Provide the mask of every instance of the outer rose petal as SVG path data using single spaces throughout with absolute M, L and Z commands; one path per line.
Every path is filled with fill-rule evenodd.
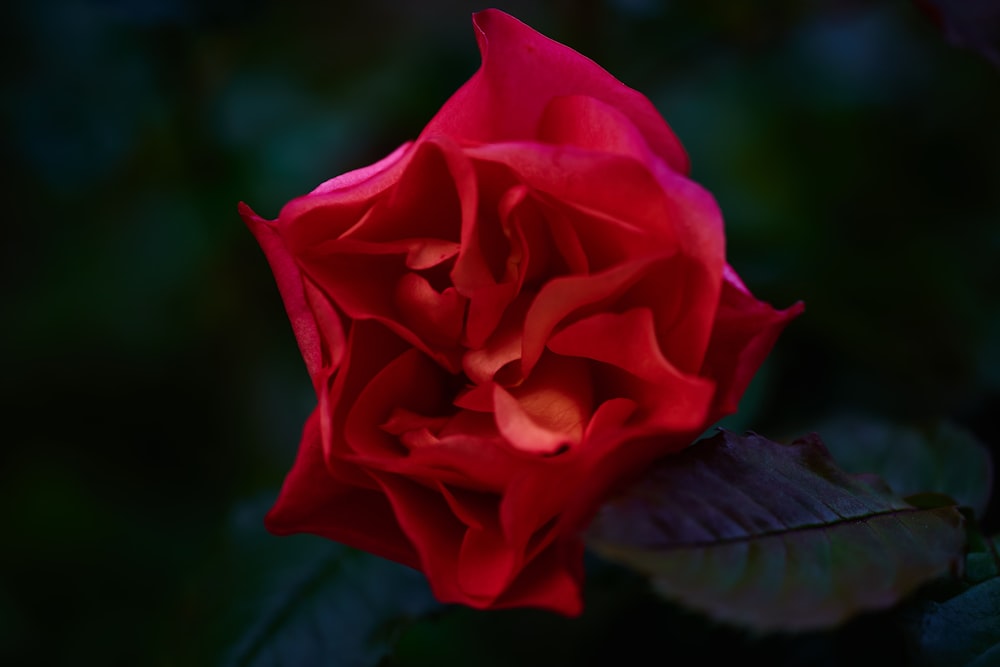
M 301 273 L 295 259 L 289 251 L 276 225 L 261 218 L 242 202 L 239 205 L 239 213 L 257 239 L 270 265 L 287 312 L 302 355 L 315 387 L 323 366 L 322 335 L 306 295 Z M 342 345 L 343 332 L 338 323 L 332 324 L 331 336 Z
M 412 142 L 407 142 L 397 148 L 394 152 L 370 166 L 355 170 L 329 180 L 319 186 L 308 194 L 292 200 L 283 207 L 278 220 L 285 221 L 307 214 L 316 208 L 332 204 L 339 207 L 363 205 L 395 184 L 410 158 Z
M 780 311 L 754 298 L 735 272 L 727 265 L 725 271 L 725 279 L 716 320 L 702 374 L 720 379 L 716 397 L 716 419 L 736 411 L 739 400 L 759 367 L 771 350 L 779 334 L 789 322 L 803 312 L 805 306 L 800 302 Z
M 413 567 L 418 567 L 417 554 L 401 530 L 391 507 L 384 494 L 376 491 L 340 484 L 331 478 L 324 459 L 319 426 L 319 410 L 308 419 L 294 466 L 286 478 L 276 503 L 265 517 L 265 528 L 276 534 L 313 533 Z
M 681 144 L 657 110 L 645 96 L 626 86 L 597 64 L 579 53 L 540 34 L 516 19 L 498 10 L 491 9 L 474 14 L 474 21 L 483 63 L 479 71 L 453 95 L 423 131 L 422 138 L 441 134 L 457 139 L 475 142 L 491 142 L 533 139 L 544 109 L 552 98 L 567 95 L 586 95 L 602 101 L 622 111 L 639 130 L 653 151 L 673 169 L 683 173 L 688 173 L 689 161 Z

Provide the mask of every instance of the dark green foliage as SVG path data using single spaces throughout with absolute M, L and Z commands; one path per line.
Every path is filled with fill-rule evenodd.
M 208 627 L 215 628 L 214 639 L 218 648 L 220 667 L 268 667 L 272 665 L 322 665 L 330 667 L 360 667 L 377 664 L 391 649 L 405 623 L 438 607 L 423 577 L 412 569 L 309 535 L 278 539 L 262 530 L 262 520 L 267 504 L 259 502 L 240 507 L 234 517 L 225 570 L 221 566 L 212 578 L 217 586 L 222 578 L 228 583 L 227 600 L 218 614 L 207 620 Z

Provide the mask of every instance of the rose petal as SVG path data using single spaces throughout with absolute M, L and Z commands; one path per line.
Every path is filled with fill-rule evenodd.
M 585 95 L 567 95 L 551 99 L 542 113 L 537 134 L 540 140 L 547 143 L 571 145 L 576 147 L 632 157 L 645 164 L 657 159 L 653 154 L 640 131 L 623 112 L 598 99 Z
M 566 326 L 549 339 L 547 347 L 558 354 L 592 359 L 616 366 L 640 378 L 656 383 L 668 381 L 681 375 L 676 368 L 664 357 L 660 348 L 652 313 L 649 308 L 632 308 L 624 313 L 605 312 L 584 318 Z
M 277 222 L 282 228 L 290 247 L 307 248 L 322 239 L 335 238 L 356 224 L 382 195 L 398 181 L 400 173 L 404 170 L 413 154 L 413 142 L 407 142 L 375 164 L 350 172 L 329 180 L 317 187 L 310 193 L 291 200 L 281 209 Z
M 531 418 L 516 399 L 499 385 L 493 385 L 493 398 L 495 418 L 498 430 L 513 447 L 525 452 L 535 454 L 552 454 L 573 443 L 568 434 L 557 430 L 552 430 L 544 427 Z
M 584 578 L 583 557 L 584 545 L 578 540 L 566 540 L 552 545 L 527 564 L 507 590 L 492 606 L 496 608 L 531 607 L 554 611 L 569 617 L 579 616 L 583 611 L 582 591 Z
M 462 369 L 473 383 L 480 384 L 491 382 L 498 371 L 507 364 L 520 358 L 522 345 L 522 333 L 525 315 L 531 302 L 531 295 L 522 295 L 507 308 L 499 325 L 481 348 L 467 350 L 462 360 Z
M 394 185 L 379 202 L 371 215 L 343 232 L 340 237 L 379 242 L 397 242 L 404 239 L 417 238 L 433 239 L 457 245 L 460 240 L 464 202 L 471 197 L 471 205 L 475 205 L 475 182 L 470 166 L 460 150 L 450 142 L 443 140 L 423 142 L 413 149 L 411 158 Z
M 396 436 L 402 436 L 409 432 L 415 431 L 438 432 L 447 422 L 449 417 L 441 416 L 426 416 L 398 406 L 393 406 L 389 418 L 379 426 L 383 431 Z
M 619 297 L 617 304 L 618 308 L 651 308 L 658 345 L 665 357 L 681 372 L 694 374 L 700 368 L 714 321 L 721 280 L 721 276 L 707 271 L 702 263 L 684 254 L 679 254 L 667 260 L 654 264 Z
M 405 273 L 396 284 L 395 303 L 406 326 L 424 341 L 432 348 L 457 348 L 461 336 L 464 322 L 467 302 L 452 286 L 441 292 L 436 291 L 424 277 L 414 273 Z
M 457 519 L 440 493 L 414 481 L 390 473 L 373 473 L 395 513 L 400 527 L 413 546 L 419 559 L 419 569 L 424 572 L 437 599 L 445 603 L 456 602 L 476 607 L 488 606 L 490 602 L 468 596 L 459 586 L 457 578 L 458 556 L 466 529 L 464 525 Z
M 326 242 L 315 252 L 301 258 L 302 269 L 348 317 L 356 321 L 375 320 L 450 370 L 456 371 L 460 368 L 461 350 L 459 343 L 465 306 L 464 301 L 453 289 L 440 294 L 430 286 L 426 279 L 407 270 L 403 257 L 408 251 L 406 244 L 383 244 L 347 239 Z
M 623 313 L 608 312 L 595 314 L 572 323 L 563 328 L 548 340 L 547 347 L 557 354 L 588 358 L 615 365 L 638 377 L 654 382 L 668 375 L 677 375 L 676 371 L 663 356 L 658 343 L 651 311 L 647 308 L 634 308 Z
M 415 568 L 419 563 L 417 554 L 397 523 L 393 509 L 381 491 L 353 487 L 338 482 L 330 477 L 322 452 L 318 411 L 314 411 L 306 423 L 297 458 L 283 485 L 275 504 L 265 517 L 265 525 L 270 532 L 280 535 L 299 533 L 313 533 Z
M 761 364 L 770 352 L 778 336 L 789 322 L 803 312 L 804 306 L 800 301 L 784 310 L 777 310 L 768 304 L 754 298 L 734 271 L 727 265 L 718 311 L 701 374 L 716 378 L 719 384 L 716 400 L 715 415 L 719 418 L 736 410 L 740 399 Z
M 338 457 L 353 452 L 344 439 L 345 425 L 348 414 L 353 407 L 357 398 L 365 388 L 388 364 L 411 348 L 406 342 L 375 321 L 357 321 L 352 324 L 347 340 L 343 364 L 335 373 L 330 374 L 319 395 L 322 433 L 326 459 L 335 467 Z
M 348 459 L 370 467 L 416 479 L 447 484 L 452 487 L 476 492 L 498 494 L 502 492 L 508 483 L 511 475 L 523 465 L 522 457 L 505 446 L 495 426 L 492 415 L 463 412 L 450 419 L 448 424 L 436 433 L 426 429 L 405 432 L 401 437 L 409 440 L 410 451 L 405 458 L 366 459 L 358 457 Z
M 463 341 L 465 347 L 474 349 L 483 346 L 491 334 L 495 331 L 507 308 L 515 299 L 517 292 L 517 285 L 511 282 L 492 285 L 475 290 L 470 294 Z
M 323 338 L 306 294 L 301 273 L 294 257 L 289 251 L 275 223 L 266 221 L 251 210 L 249 206 L 241 202 L 238 207 L 240 215 L 258 241 L 269 263 L 307 369 L 318 392 L 317 380 L 321 376 L 324 363 Z M 336 349 L 338 339 L 342 340 L 344 333 L 331 330 L 328 335 L 330 356 L 339 358 L 340 354 Z
M 589 264 L 596 269 L 606 268 L 623 260 L 646 254 L 653 248 L 662 253 L 679 246 L 671 222 L 670 203 L 660 184 L 646 165 L 626 156 L 590 151 L 571 146 L 554 146 L 532 142 L 479 145 L 467 149 L 468 156 L 478 163 L 493 163 L 505 166 L 544 203 L 569 214 L 571 223 L 585 250 Z
M 449 410 L 452 391 L 449 386 L 447 374 L 418 350 L 409 349 L 388 363 L 367 382 L 348 412 L 344 424 L 344 438 L 351 450 L 358 454 L 374 458 L 402 456 L 405 452 L 398 440 L 380 427 L 401 409 L 421 415 L 438 416 Z
M 505 543 L 502 534 L 497 526 L 493 525 L 480 529 L 470 528 L 466 530 L 459 553 L 458 573 L 458 584 L 468 596 L 494 602 L 507 587 L 517 572 L 519 561 L 518 555 L 509 544 Z
M 601 100 L 618 109 L 635 124 L 655 153 L 674 169 L 685 174 L 688 170 L 688 159 L 680 143 L 658 111 L 646 97 L 623 84 L 594 62 L 573 50 L 538 33 L 516 19 L 498 10 L 490 9 L 473 15 L 483 64 L 475 75 L 455 93 L 426 127 L 421 137 L 432 137 L 440 134 L 474 142 L 490 142 L 533 139 L 542 113 L 552 98 L 567 95 L 585 95 Z
M 540 291 L 528 310 L 525 321 L 521 362 L 523 374 L 528 374 L 538 360 L 552 332 L 569 315 L 587 306 L 591 306 L 621 294 L 632 284 L 639 279 L 648 268 L 664 257 L 652 255 L 626 262 L 603 272 L 582 276 L 559 277 L 546 284 Z
M 398 169 L 405 166 L 405 159 L 413 142 L 405 142 L 384 158 L 368 166 L 344 173 L 328 180 L 316 187 L 310 194 L 319 195 L 337 193 L 342 196 L 347 193 L 356 198 L 365 198 L 369 196 L 375 191 L 379 191 L 391 184 L 394 176 L 398 173 Z
M 550 454 L 579 443 L 592 413 L 593 389 L 588 364 L 581 360 L 546 354 L 522 383 L 508 390 L 497 384 L 493 392 L 494 410 L 499 432 L 517 449 L 531 453 Z
M 317 325 L 321 341 L 322 363 L 324 368 L 335 368 L 340 365 L 346 345 L 346 338 L 341 316 L 329 299 L 309 278 L 303 276 L 302 281 L 304 293 Z
M 520 550 L 524 546 L 509 543 L 505 540 L 497 518 L 499 495 L 475 493 L 460 489 L 454 489 L 444 484 L 439 484 L 439 489 L 453 512 L 467 527 L 459 552 L 457 577 L 459 586 L 467 596 L 488 601 L 494 600 L 507 588 L 520 566 L 523 556 Z

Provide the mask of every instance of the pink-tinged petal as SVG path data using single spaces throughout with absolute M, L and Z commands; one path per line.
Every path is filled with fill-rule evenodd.
M 623 84 L 594 62 L 571 49 L 540 34 L 516 19 L 498 10 L 491 9 L 474 14 L 474 26 L 482 57 L 482 66 L 471 79 L 458 90 L 425 128 L 422 137 L 441 135 L 474 142 L 491 142 L 534 139 L 541 115 L 552 98 L 569 95 L 586 95 L 600 100 L 620 110 L 638 128 L 653 151 L 675 170 L 686 173 L 689 166 L 687 155 L 676 137 L 655 107 L 645 96 Z
M 768 304 L 754 298 L 733 270 L 727 264 L 724 283 L 712 335 L 701 373 L 718 381 L 715 411 L 717 418 L 736 411 L 740 399 L 756 372 L 771 350 L 777 338 L 790 321 L 803 312 L 804 306 L 800 301 L 784 310 L 777 310 Z
M 332 258 L 339 254 L 355 254 L 379 256 L 394 255 L 405 256 L 402 266 L 415 271 L 425 271 L 438 266 L 457 256 L 459 244 L 435 238 L 411 237 L 390 241 L 371 241 L 348 238 L 329 239 L 318 243 L 299 254 L 306 260 L 312 262 L 336 261 Z
M 461 235 L 463 211 L 467 199 L 473 207 L 476 201 L 475 181 L 471 166 L 458 148 L 447 140 L 432 142 L 423 142 L 414 148 L 410 159 L 392 188 L 380 199 L 370 214 L 342 233 L 341 237 L 374 242 L 394 242 L 414 238 L 436 239 L 458 245 Z
M 330 477 L 324 460 L 320 436 L 318 412 L 314 412 L 307 422 L 296 461 L 286 478 L 276 502 L 265 518 L 265 527 L 276 535 L 311 533 L 414 567 L 419 565 L 417 554 L 397 523 L 393 509 L 382 492 L 346 485 Z
M 304 226 L 318 225 L 327 238 L 335 238 L 355 224 L 374 201 L 395 184 L 412 156 L 412 142 L 407 142 L 383 159 L 369 166 L 333 178 L 320 185 L 310 193 L 291 200 L 283 207 L 279 215 L 279 222 L 284 225 L 299 224 L 299 218 L 304 218 Z
M 723 219 L 717 203 L 713 196 L 700 185 L 682 175 L 668 171 L 658 171 L 656 175 L 662 189 L 666 194 L 667 219 L 683 254 L 695 259 L 703 265 L 707 276 L 715 276 L 716 291 L 725 265 L 725 240 Z
M 303 276 L 302 282 L 306 299 L 316 321 L 321 340 L 322 364 L 324 368 L 337 368 L 340 364 L 346 347 L 346 337 L 341 316 L 329 299 L 308 277 Z
M 570 145 L 586 149 L 628 156 L 648 165 L 656 159 L 638 128 L 621 111 L 598 99 L 584 95 L 569 95 L 553 98 L 544 109 L 539 124 L 538 139 L 546 143 Z
M 635 128 L 627 123 L 620 111 L 596 99 L 583 96 L 573 96 L 553 99 L 542 118 L 541 135 L 547 141 L 600 150 L 631 157 L 646 165 L 659 182 L 669 201 L 669 220 L 679 233 L 683 252 L 708 262 L 714 270 L 722 266 L 724 251 L 724 234 L 721 216 L 713 197 L 699 185 L 676 171 L 665 169 L 653 158 L 645 141 Z
M 323 363 L 323 337 L 306 294 L 302 275 L 294 257 L 289 251 L 276 225 L 258 216 L 242 201 L 239 205 L 239 213 L 259 243 L 270 265 L 307 369 L 318 392 L 317 379 L 322 373 Z M 331 348 L 336 348 L 337 332 L 330 332 Z
M 337 192 L 342 193 L 346 191 L 350 192 L 351 196 L 366 198 L 383 189 L 392 182 L 392 177 L 396 175 L 401 167 L 405 166 L 404 159 L 414 142 L 405 142 L 384 158 L 368 166 L 347 172 L 326 181 L 315 188 L 310 194 L 315 195 L 322 195 Z
M 555 146 L 533 143 L 504 143 L 470 147 L 466 152 L 474 162 L 504 164 L 544 202 L 567 213 L 593 267 L 602 269 L 614 262 L 644 254 L 651 247 L 663 251 L 674 248 L 702 263 L 708 275 L 720 276 L 725 263 L 725 241 L 722 217 L 716 201 L 704 188 L 682 175 L 667 169 L 658 169 L 656 164 L 644 164 L 629 156 L 590 151 L 571 146 Z
M 677 215 L 667 193 L 647 165 L 627 156 L 592 151 L 570 146 L 555 146 L 533 142 L 510 142 L 469 147 L 465 152 L 475 163 L 504 165 L 522 183 L 533 191 L 542 204 L 567 212 L 582 243 L 591 266 L 601 267 L 649 252 L 650 246 L 664 252 L 679 246 L 672 219 Z
M 596 305 L 620 295 L 631 285 L 635 283 L 650 266 L 664 257 L 648 256 L 621 264 L 611 269 L 590 275 L 562 277 L 552 280 L 541 289 L 528 311 L 525 321 L 521 364 L 523 374 L 528 375 L 541 356 L 545 346 L 555 328 L 574 312 Z

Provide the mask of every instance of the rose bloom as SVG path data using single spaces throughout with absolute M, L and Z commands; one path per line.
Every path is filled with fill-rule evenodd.
M 680 143 L 650 102 L 591 61 L 497 10 L 473 15 L 483 66 L 448 101 L 417 138 L 373 165 L 337 177 L 284 205 L 276 221 L 263 220 L 242 203 L 239 209 L 270 263 L 319 401 L 304 429 L 298 456 L 265 523 L 274 534 L 313 533 L 424 571 L 438 600 L 483 608 L 531 606 L 575 616 L 582 611 L 583 530 L 604 499 L 655 460 L 687 446 L 715 421 L 736 409 L 739 398 L 786 323 L 800 311 L 800 304 L 781 312 L 754 298 L 725 261 L 722 217 L 711 195 L 687 177 L 689 162 Z

